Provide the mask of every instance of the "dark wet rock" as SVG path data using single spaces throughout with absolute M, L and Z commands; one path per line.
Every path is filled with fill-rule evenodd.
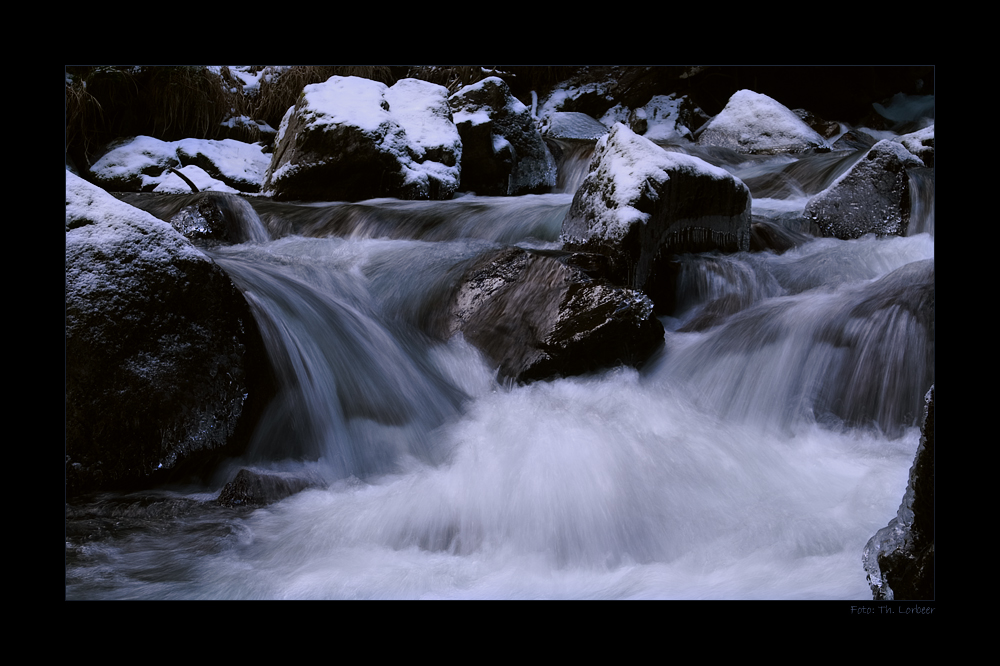
M 627 287 L 644 291 L 656 302 L 664 291 L 670 292 L 670 275 L 665 265 L 674 254 L 715 250 L 736 251 L 749 249 L 751 210 L 749 188 L 729 173 L 698 158 L 664 150 L 647 139 L 640 137 L 617 122 L 609 134 L 599 141 L 586 178 L 576 193 L 562 226 L 561 238 L 567 250 L 599 253 L 609 257 L 612 281 Z
M 511 94 L 506 83 L 498 77 L 490 77 L 461 89 L 448 99 L 462 143 L 461 190 L 485 196 L 517 195 L 548 192 L 556 183 L 556 163 L 535 125 L 528 108 Z
M 254 209 L 246 200 L 239 196 L 223 193 L 207 192 L 190 205 L 182 209 L 169 220 L 171 225 L 191 241 L 206 244 L 236 244 L 250 241 L 265 242 L 270 239 Z
M 168 223 L 189 240 L 201 247 L 250 242 L 267 242 L 270 237 L 254 208 L 245 198 L 234 194 L 218 192 L 202 192 L 197 194 L 183 195 L 132 193 L 114 194 L 115 198 L 146 212 Z
M 221 491 L 218 500 L 220 505 L 228 507 L 254 507 L 268 505 L 312 487 L 320 487 L 324 485 L 319 481 L 287 473 L 273 472 L 264 472 L 243 468 L 237 472 L 233 480 L 225 485 Z
M 246 300 L 220 268 L 166 223 L 117 200 L 95 186 L 67 174 L 66 295 L 66 475 L 68 494 L 149 481 L 239 448 L 248 400 L 263 360 L 262 344 Z
M 910 471 L 907 486 L 896 516 L 870 539 L 863 552 L 863 563 L 874 600 L 931 600 L 935 599 L 934 556 L 935 526 L 934 513 L 934 435 L 935 431 L 934 410 L 934 385 L 925 395 L 925 415 L 921 430 L 920 444 Z
M 599 276 L 606 267 L 604 257 L 569 253 L 543 253 L 508 247 L 486 255 L 470 268 L 455 295 L 448 319 L 441 324 L 441 333 L 445 338 L 459 331 L 495 365 L 502 380 L 520 382 L 580 374 L 617 365 L 638 366 L 663 344 L 663 327 L 654 316 L 651 301 L 638 291 L 613 286 Z
M 823 235 L 844 240 L 855 239 L 870 233 L 881 235 L 906 235 L 910 220 L 911 202 L 909 169 L 925 167 L 923 162 L 908 151 L 899 142 L 884 140 L 877 142 L 851 169 L 828 188 L 810 199 L 804 210 L 804 216 L 817 225 Z
M 837 139 L 832 146 L 832 149 L 836 151 L 843 150 L 849 150 L 853 151 L 862 150 L 866 151 L 873 147 L 878 140 L 868 133 L 860 129 L 853 129 L 846 132 Z
M 828 121 L 805 109 L 794 109 L 793 112 L 811 128 L 825 139 L 831 139 L 839 133 L 841 128 L 840 123 L 833 121 Z

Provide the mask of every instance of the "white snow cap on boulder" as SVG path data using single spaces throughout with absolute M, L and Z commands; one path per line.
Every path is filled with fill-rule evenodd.
M 192 138 L 169 142 L 141 135 L 117 143 L 95 162 L 91 170 L 94 178 L 101 186 L 114 191 L 147 191 L 188 193 L 192 190 L 168 169 L 173 166 L 190 178 L 201 191 L 244 192 L 258 192 L 271 157 L 263 153 L 260 145 L 244 143 L 230 139 L 212 140 Z
M 796 153 L 810 149 L 828 147 L 826 141 L 792 111 L 770 97 L 748 90 L 740 90 L 733 94 L 724 109 L 705 125 L 696 142 L 701 145 L 725 147 L 740 153 L 761 154 Z
M 447 88 L 416 79 L 402 79 L 390 87 L 380 82 L 358 77 L 333 76 L 325 82 L 307 85 L 295 106 L 289 109 L 282 121 L 264 188 L 266 193 L 293 198 L 319 199 L 357 194 L 351 200 L 381 196 L 396 196 L 402 198 L 449 198 L 458 186 L 462 148 L 461 140 L 452 118 Z M 324 182 L 334 189 L 339 180 L 342 189 L 325 190 Z
M 602 253 L 610 259 L 612 279 L 625 286 L 643 290 L 656 301 L 671 286 L 663 281 L 667 271 L 660 269 L 671 254 L 708 250 L 735 251 L 748 249 L 751 218 L 751 195 L 746 185 L 728 172 L 698 158 L 665 150 L 619 123 L 615 123 L 610 132 L 597 142 L 588 175 L 578 189 L 562 225 L 561 238 L 565 249 Z
M 711 180 L 734 182 L 745 191 L 749 202 L 749 191 L 744 184 L 728 172 L 696 157 L 665 150 L 651 141 L 634 133 L 621 123 L 615 123 L 609 133 L 599 139 L 586 181 L 587 187 L 577 191 L 584 193 L 575 198 L 574 205 L 586 203 L 587 215 L 567 216 L 562 231 L 563 241 L 582 242 L 596 237 L 610 239 L 622 239 L 634 223 L 647 223 L 651 214 L 635 207 L 637 202 L 649 197 L 650 185 L 656 190 L 670 179 L 670 173 L 681 172 Z M 598 186 L 602 195 L 585 197 L 586 193 Z

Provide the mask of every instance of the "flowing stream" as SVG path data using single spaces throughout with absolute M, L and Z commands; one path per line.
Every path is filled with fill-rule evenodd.
M 372 201 L 355 204 L 254 204 L 274 240 L 214 249 L 211 254 L 244 292 L 261 326 L 281 389 L 244 457 L 224 466 L 208 486 L 125 494 L 105 493 L 68 508 L 66 590 L 68 599 L 272 599 L 441 598 L 872 599 L 860 558 L 866 541 L 896 514 L 917 445 L 923 396 L 933 381 L 933 330 L 909 304 L 933 286 L 933 200 L 924 187 L 910 237 L 810 240 L 787 252 L 687 255 L 680 258 L 678 312 L 662 320 L 667 330 L 663 351 L 639 370 L 629 368 L 520 386 L 501 385 L 477 351 L 459 336 L 443 343 L 429 334 L 466 262 L 493 246 L 558 247 L 559 225 L 572 199 L 570 184 L 559 193 L 512 198 L 467 197 L 445 202 Z M 838 154 L 799 160 L 780 158 L 724 166 L 753 183 L 755 211 L 779 222 L 848 167 L 858 155 Z M 213 501 L 241 465 L 313 479 L 314 487 L 255 511 L 222 508 Z

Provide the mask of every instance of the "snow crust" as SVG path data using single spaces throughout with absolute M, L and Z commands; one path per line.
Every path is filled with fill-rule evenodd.
M 320 128 L 330 125 L 349 125 L 370 133 L 384 133 L 391 121 L 388 110 L 382 106 L 388 86 L 377 81 L 356 77 L 334 76 L 324 82 L 305 86 L 297 112 L 306 119 L 311 128 Z
M 191 164 L 181 167 L 183 163 L 202 158 L 212 163 L 226 178 L 261 185 L 271 157 L 263 153 L 261 146 L 237 141 L 232 139 L 212 140 L 188 138 L 173 142 L 167 142 L 148 136 L 138 136 L 118 144 L 94 163 L 92 171 L 100 180 L 139 180 L 142 189 L 163 192 L 190 192 L 190 188 L 176 175 L 165 170 L 169 167 L 175 167 L 187 176 L 203 191 L 237 192 L 232 187 L 210 176 L 201 168 Z
M 302 115 L 310 131 L 345 126 L 354 127 L 374 137 L 384 151 L 395 156 L 407 181 L 425 186 L 430 178 L 457 186 L 460 170 L 461 141 L 448 104 L 448 90 L 443 86 L 414 79 L 402 79 L 390 87 L 380 82 L 358 77 L 334 76 L 324 82 L 305 86 L 299 106 L 290 108 L 282 120 L 277 141 L 282 141 L 293 113 Z M 448 166 L 427 157 L 429 152 L 442 147 L 452 151 L 456 157 L 455 166 Z M 272 177 L 273 182 L 290 173 L 296 166 L 288 162 L 276 170 Z
M 642 109 L 647 121 L 647 129 L 643 136 L 652 140 L 666 140 L 678 138 L 692 139 L 692 131 L 687 127 L 679 122 L 681 109 L 682 98 L 674 94 L 653 96 Z
M 924 153 L 931 152 L 933 149 L 925 145 L 929 142 L 933 146 L 934 136 L 934 124 L 912 133 L 902 135 L 894 139 L 914 155 L 921 158 Z
M 141 270 L 142 265 L 155 264 L 168 267 L 179 260 L 211 261 L 167 223 L 146 212 L 118 200 L 102 189 L 67 171 L 66 176 L 66 290 L 67 306 L 71 301 L 78 307 L 89 300 L 88 295 L 96 291 L 114 291 L 128 288 L 128 276 L 132 276 L 137 290 L 146 277 Z
M 768 96 L 749 90 L 741 90 L 734 93 L 723 110 L 708 122 L 702 131 L 698 143 L 725 146 L 741 152 L 776 150 L 825 146 L 825 140 L 789 109 Z

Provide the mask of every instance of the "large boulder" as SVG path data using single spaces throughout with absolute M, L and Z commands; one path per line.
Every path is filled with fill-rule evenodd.
M 449 199 L 458 188 L 462 156 L 462 141 L 452 120 L 447 88 L 417 79 L 403 79 L 391 86 L 364 78 L 334 76 L 324 82 L 306 86 L 296 104 L 287 111 L 279 129 L 276 145 L 265 179 L 264 191 L 278 200 L 356 201 L 379 197 L 394 197 L 404 199 Z
M 745 251 L 750 248 L 751 198 L 749 190 L 741 181 L 724 170 L 695 157 L 666 151 L 617 122 L 608 134 L 599 140 L 586 178 L 576 193 L 562 225 L 561 238 L 566 249 L 604 254 L 610 259 L 612 279 L 627 287 L 644 291 L 657 301 L 657 292 L 668 288 L 666 263 L 672 255 L 698 251 Z
M 536 127 L 528 108 L 511 94 L 506 83 L 498 77 L 490 77 L 460 89 L 449 99 L 463 144 L 461 190 L 485 196 L 517 195 L 549 192 L 556 183 L 556 163 Z
M 485 254 L 466 271 L 439 332 L 445 338 L 461 331 L 466 340 L 481 350 L 497 369 L 501 381 L 524 382 L 561 376 L 575 375 L 618 365 L 640 366 L 663 343 L 664 329 L 653 313 L 652 302 L 638 291 L 613 286 L 600 277 L 606 263 L 601 256 L 566 253 L 547 253 L 510 247 Z
M 703 127 L 697 139 L 698 145 L 723 147 L 739 153 L 763 155 L 798 153 L 813 149 L 828 150 L 825 140 L 795 113 L 770 97 L 748 90 L 740 90 L 732 95 L 724 109 Z
M 263 362 L 259 334 L 246 301 L 221 268 L 165 222 L 120 201 L 71 173 L 66 174 L 66 477 L 68 494 L 126 485 L 165 477 L 169 471 L 233 450 L 255 381 L 258 362 Z
M 881 140 L 874 145 L 855 165 L 826 189 L 810 199 L 804 209 L 804 217 L 818 227 L 822 235 L 846 240 L 858 238 L 869 233 L 906 236 L 911 216 L 911 188 L 908 170 L 924 167 L 924 163 L 897 141 Z
M 191 192 L 191 187 L 176 175 L 175 168 L 192 180 L 200 191 L 243 192 L 259 192 L 270 158 L 259 144 L 250 144 L 228 139 L 221 140 L 187 139 L 169 142 L 147 136 L 137 136 L 116 141 L 91 167 L 89 178 L 104 190 L 123 192 L 149 192 L 182 193 Z
M 863 552 L 863 563 L 874 600 L 931 600 L 935 599 L 934 574 L 934 546 L 935 536 L 934 513 L 934 385 L 925 395 L 925 413 L 919 446 L 909 474 L 908 483 L 896 516 L 870 539 Z

